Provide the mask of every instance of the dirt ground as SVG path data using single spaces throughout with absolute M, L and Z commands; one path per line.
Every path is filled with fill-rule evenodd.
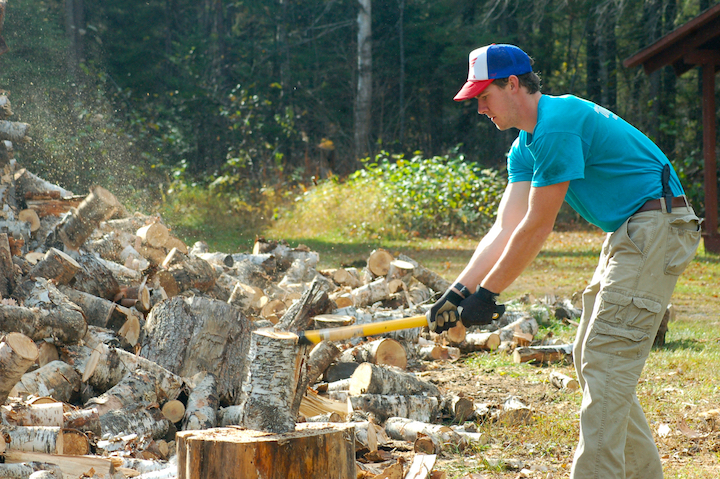
M 434 470 L 445 472 L 447 479 L 536 478 L 551 479 L 568 478 L 578 435 L 577 414 L 581 399 L 580 391 L 560 390 L 551 385 L 548 378 L 551 371 L 557 371 L 575 377 L 573 366 L 567 362 L 548 365 L 530 366 L 530 370 L 513 375 L 512 366 L 478 368 L 469 364 L 466 356 L 457 361 L 422 362 L 419 368 L 422 377 L 436 384 L 443 390 L 472 397 L 490 407 L 499 407 L 510 396 L 515 396 L 532 409 L 534 419 L 528 424 L 498 424 L 491 421 L 478 425 L 478 431 L 486 435 L 485 444 L 474 446 L 463 451 L 448 450 L 439 456 Z M 720 478 L 720 432 L 713 425 L 704 431 L 689 430 L 663 436 L 656 432 L 656 440 L 664 466 L 665 478 Z M 401 457 L 410 462 L 414 455 L 411 444 L 392 440 L 384 449 L 391 452 L 394 458 Z

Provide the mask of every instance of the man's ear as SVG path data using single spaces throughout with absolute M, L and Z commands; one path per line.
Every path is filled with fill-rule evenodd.
M 520 85 L 519 84 L 519 79 L 516 75 L 512 75 L 508 77 L 508 82 L 511 90 L 518 90 Z

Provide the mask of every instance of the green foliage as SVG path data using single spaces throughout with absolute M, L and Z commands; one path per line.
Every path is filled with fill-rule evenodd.
M 283 212 L 274 228 L 276 232 L 299 228 L 303 237 L 311 237 L 331 231 L 340 236 L 368 238 L 399 238 L 413 236 L 451 236 L 481 233 L 492 224 L 506 181 L 499 172 L 491 169 L 480 169 L 476 164 L 468 162 L 460 155 L 452 158 L 445 156 L 425 158 L 418 154 L 407 160 L 403 155 L 390 155 L 384 152 L 375 157 L 374 161 L 363 160 L 364 167 L 348 177 L 342 184 L 335 177 L 324 181 L 298 198 L 290 211 Z

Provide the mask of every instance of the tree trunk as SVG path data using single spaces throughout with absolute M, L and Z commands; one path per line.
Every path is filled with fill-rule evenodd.
M 38 357 L 38 349 L 34 342 L 28 337 L 15 331 L 5 335 L 0 344 L 0 404 L 4 403 L 15 385 L 35 362 Z M 3 306 L 2 310 L 8 307 Z
M 358 20 L 358 67 L 357 92 L 355 110 L 355 155 L 357 159 L 366 157 L 370 152 L 370 137 L 372 94 L 372 27 L 371 0 L 358 0 L 359 5 Z
M 354 435 L 351 424 L 304 423 L 298 425 L 295 431 L 284 434 L 261 434 L 256 431 L 227 428 L 204 431 L 186 431 L 178 433 L 178 479 L 204 479 L 214 477 L 222 477 L 226 479 L 292 479 L 321 478 L 354 479 L 356 475 Z M 232 468 L 228 468 L 226 457 L 236 458 Z
M 75 81 L 79 81 L 80 76 L 80 65 L 84 60 L 84 41 L 85 17 L 84 0 L 65 0 L 65 6 L 66 34 L 69 41 L 67 59 L 68 69 L 71 76 Z

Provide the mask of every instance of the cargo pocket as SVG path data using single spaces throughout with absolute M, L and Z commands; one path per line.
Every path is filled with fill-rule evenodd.
M 700 224 L 701 222 L 697 216 L 693 215 L 686 215 L 674 219 L 670 222 L 666 245 L 665 266 L 664 270 L 665 274 L 676 276 L 681 274 L 695 255 L 697 249 L 701 238 Z
M 649 339 L 649 335 L 641 330 L 629 329 L 613 325 L 600 321 L 595 321 L 587 341 L 587 348 L 591 349 L 600 353 L 631 359 L 636 359 L 642 356 L 644 350 L 646 349 L 644 343 Z
M 611 324 L 618 324 L 626 318 L 626 309 L 633 299 L 627 295 L 612 291 L 602 291 L 600 294 L 600 303 L 597 318 Z
M 631 327 L 650 332 L 654 331 L 658 318 L 659 314 L 662 309 L 661 303 L 652 299 L 641 297 L 632 297 L 632 305 L 628 307 L 627 317 L 628 319 L 626 324 Z

